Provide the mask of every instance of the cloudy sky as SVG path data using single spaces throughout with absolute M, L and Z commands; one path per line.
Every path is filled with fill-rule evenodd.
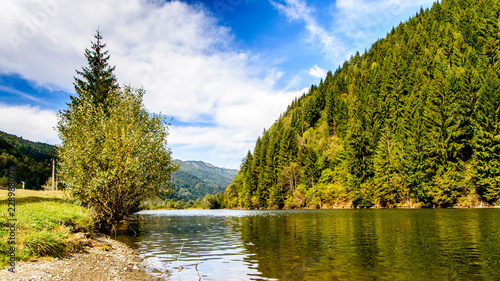
M 265 128 L 269 128 L 293 99 L 324 78 L 328 70 L 334 70 L 357 51 L 361 53 L 389 31 L 394 26 L 414 15 L 421 7 L 426 8 L 432 6 L 432 0 L 340 0 L 334 1 L 306 0 L 224 0 L 190 1 L 136 0 L 109 1 L 105 0 L 2 0 L 0 6 L 0 130 L 32 140 L 56 144 L 60 143 L 55 129 L 58 111 L 66 108 L 70 95 L 74 95 L 73 78 L 76 70 L 86 65 L 84 50 L 89 48 L 96 30 L 100 29 L 111 56 L 110 63 L 116 66 L 115 73 L 120 83 L 145 88 L 144 103 L 149 111 L 173 117 L 167 140 L 175 158 L 183 160 L 201 160 L 221 167 L 238 168 L 247 151 L 253 149 L 256 140 Z

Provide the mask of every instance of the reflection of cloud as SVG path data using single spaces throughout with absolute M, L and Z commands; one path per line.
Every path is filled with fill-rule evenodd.
M 56 113 L 48 110 L 42 110 L 37 107 L 25 106 L 11 106 L 3 104 L 0 104 L 0 130 L 12 134 L 28 139 L 32 141 L 47 142 L 51 144 L 55 144 L 59 142 L 55 129 L 57 122 Z

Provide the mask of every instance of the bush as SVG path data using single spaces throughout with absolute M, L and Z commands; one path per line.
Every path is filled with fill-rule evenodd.
M 204 208 L 205 209 L 217 209 L 224 208 L 224 195 L 223 193 L 219 193 L 217 194 L 212 195 L 210 194 L 206 194 L 204 198 L 201 201 L 200 207 Z
M 82 100 L 77 104 L 71 105 L 69 110 L 59 114 L 58 130 L 62 143 L 59 152 L 61 178 L 64 182 L 68 191 L 85 206 L 89 207 L 95 216 L 100 230 L 107 233 L 125 217 L 137 210 L 141 201 L 145 198 L 149 198 L 161 192 L 168 193 L 170 188 L 167 183 L 170 179 L 170 174 L 176 168 L 171 163 L 171 152 L 166 146 L 167 124 L 161 116 L 148 113 L 141 104 L 144 91 L 125 87 L 123 91 L 117 92 L 109 96 L 107 102 L 114 105 L 109 108 L 99 105 L 95 105 L 90 101 Z

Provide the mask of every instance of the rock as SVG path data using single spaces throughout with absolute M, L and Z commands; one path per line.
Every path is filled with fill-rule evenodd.
M 88 233 L 79 232 L 74 234 L 71 237 L 71 239 L 75 240 L 79 240 L 86 239 L 90 237 L 90 234 Z

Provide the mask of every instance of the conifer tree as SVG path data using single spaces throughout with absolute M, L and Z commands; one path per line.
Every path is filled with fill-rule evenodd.
M 76 79 L 75 88 L 79 96 L 73 99 L 67 110 L 60 112 L 57 129 L 62 143 L 58 150 L 61 178 L 70 194 L 85 206 L 89 207 L 94 215 L 99 228 L 108 234 L 114 226 L 137 209 L 141 200 L 161 193 L 167 194 L 172 190 L 169 185 L 170 175 L 176 168 L 171 162 L 171 152 L 166 145 L 167 130 L 168 124 L 162 115 L 148 113 L 143 104 L 144 90 L 127 87 L 119 89 L 113 74 L 114 67 L 110 68 L 107 63 L 109 56 L 101 50 L 105 45 L 100 42 L 102 38 L 98 30 L 96 36 L 97 42 L 93 44 L 93 51 L 85 50 L 89 65 L 79 72 L 85 80 Z
M 311 194 L 317 194 L 321 206 L 333 206 L 339 203 L 354 206 L 370 206 L 377 203 L 386 206 L 450 206 L 456 204 L 478 205 L 479 199 L 490 204 L 500 204 L 500 108 L 500 25 L 499 16 L 500 2 L 495 0 L 476 0 L 466 1 L 444 0 L 434 3 L 431 10 L 422 10 L 407 22 L 392 29 L 387 37 L 376 42 L 362 56 L 358 53 L 319 83 L 294 101 L 271 129 L 265 132 L 261 140 L 268 139 L 267 144 L 257 143 L 254 153 L 254 169 L 249 179 L 256 182 L 259 205 L 263 207 L 263 193 L 269 208 L 303 206 L 304 198 L 310 202 Z M 312 186 L 317 187 L 317 193 L 311 193 Z
M 81 78 L 74 77 L 75 82 L 74 83 L 75 90 L 78 95 L 77 97 L 71 97 L 73 106 L 79 103 L 84 99 L 90 101 L 95 105 L 102 104 L 104 103 L 106 109 L 110 105 L 105 103 L 108 101 L 107 97 L 120 87 L 114 74 L 115 66 L 111 67 L 108 62 L 110 57 L 108 54 L 108 50 L 105 50 L 106 44 L 102 43 L 102 35 L 98 29 L 94 37 L 96 41 L 92 43 L 91 49 L 85 49 L 85 56 L 87 60 L 88 66 L 82 67 L 82 71 L 75 71 Z

